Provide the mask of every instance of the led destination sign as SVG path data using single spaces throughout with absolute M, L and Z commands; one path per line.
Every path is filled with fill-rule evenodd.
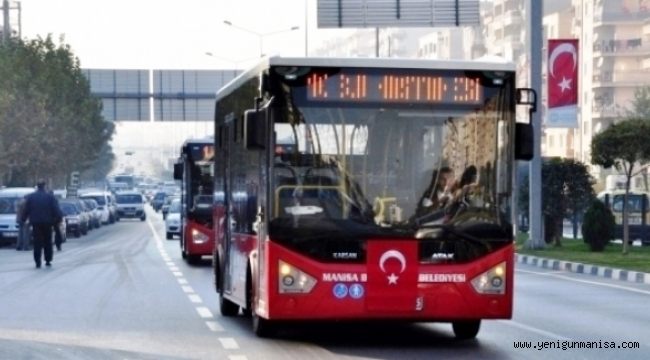
M 480 76 L 468 76 L 459 71 L 433 73 L 430 71 L 418 73 L 392 73 L 388 72 L 374 73 L 357 70 L 333 73 L 315 71 L 308 75 L 306 84 L 307 100 L 314 101 L 377 102 L 387 103 L 454 104 L 470 105 L 475 104 L 482 104 L 484 96 L 484 90 L 480 80 Z

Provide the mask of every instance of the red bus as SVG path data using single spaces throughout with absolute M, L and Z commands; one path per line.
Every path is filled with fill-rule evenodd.
M 203 255 L 211 255 L 214 247 L 213 218 L 212 210 L 213 206 L 213 173 L 214 139 L 192 139 L 185 141 L 181 148 L 180 156 L 174 167 L 174 179 L 181 182 L 180 246 L 183 258 L 190 264 L 198 263 Z
M 531 159 L 532 125 L 515 123 L 515 103 L 535 104 L 534 91 L 515 88 L 515 67 L 511 64 L 453 61 L 378 59 L 292 58 L 272 57 L 246 72 L 218 91 L 215 114 L 215 228 L 216 244 L 213 263 L 216 289 L 220 296 L 220 310 L 223 316 L 251 315 L 255 334 L 269 336 L 279 322 L 306 320 L 389 320 L 451 322 L 457 338 L 475 338 L 482 319 L 507 319 L 512 317 L 514 249 L 513 234 L 513 184 L 515 159 Z

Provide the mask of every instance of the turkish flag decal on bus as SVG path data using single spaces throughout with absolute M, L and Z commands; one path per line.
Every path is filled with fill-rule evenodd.
M 418 271 L 419 264 L 418 259 L 418 249 L 416 241 L 369 239 L 367 243 L 367 262 L 368 276 L 366 302 L 367 311 L 414 311 L 416 306 Z

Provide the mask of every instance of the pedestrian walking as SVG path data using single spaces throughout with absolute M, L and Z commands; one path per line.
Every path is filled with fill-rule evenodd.
M 52 228 L 63 216 L 61 212 L 56 198 L 45 190 L 45 180 L 39 180 L 37 184 L 37 191 L 27 196 L 22 221 L 29 219 L 33 230 L 34 246 L 34 260 L 37 268 L 41 268 L 41 261 L 43 252 L 45 257 L 46 266 L 50 266 L 53 259 Z

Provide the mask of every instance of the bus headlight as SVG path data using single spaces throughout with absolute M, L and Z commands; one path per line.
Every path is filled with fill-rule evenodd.
M 208 240 L 208 236 L 205 234 L 195 229 L 192 229 L 192 241 L 197 244 L 201 244 L 207 242 Z
M 278 266 L 279 293 L 308 293 L 312 290 L 316 283 L 316 279 L 308 274 L 293 266 L 285 262 L 280 260 Z
M 506 290 L 506 262 L 502 262 L 485 272 L 477 276 L 471 281 L 472 285 L 477 292 L 481 294 L 504 294 Z

